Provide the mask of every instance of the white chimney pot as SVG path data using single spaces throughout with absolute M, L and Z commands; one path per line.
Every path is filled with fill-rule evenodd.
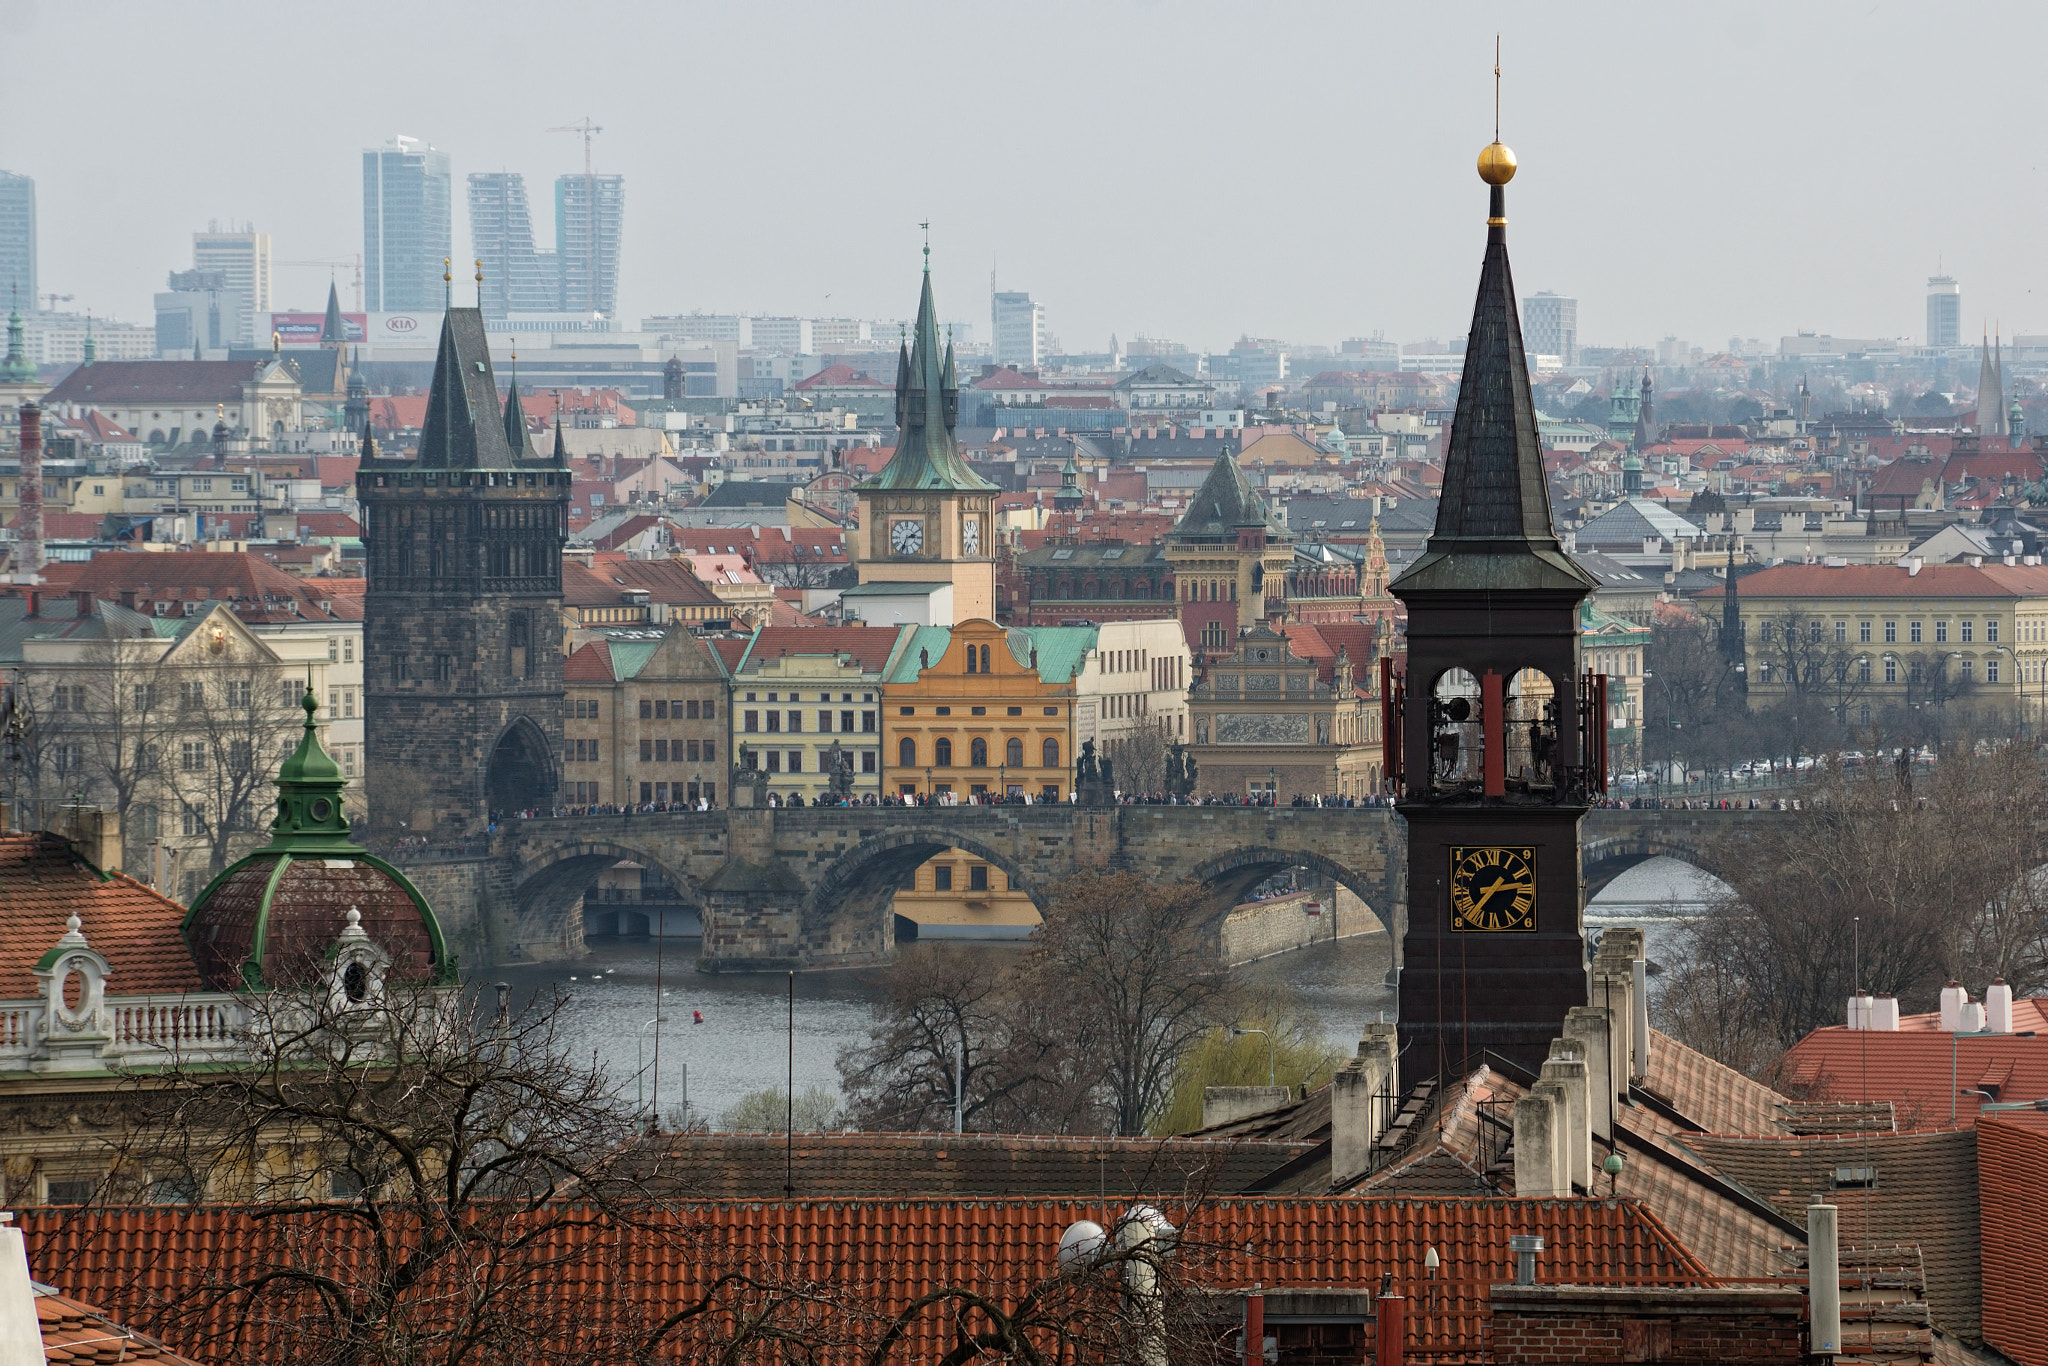
M 1987 1028 L 1993 1033 L 2008 1034 L 2013 1032 L 2013 997 L 2011 987 L 2001 979 L 1995 979 L 1987 989 L 1984 1002 Z
M 1964 1003 L 1961 1012 L 1961 1033 L 1979 1033 L 1984 1031 L 1986 1022 L 1984 1004 L 1976 1002 Z
M 1943 1032 L 1957 1033 L 1961 1027 L 1961 1010 L 1967 999 L 1967 991 L 1953 981 L 1942 989 L 1940 997 L 1940 1027 Z

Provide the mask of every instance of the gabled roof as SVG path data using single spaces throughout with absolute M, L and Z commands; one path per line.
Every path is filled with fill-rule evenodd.
M 1143 386 L 1198 387 L 1208 387 L 1204 382 L 1163 363 L 1153 363 L 1129 374 L 1116 382 L 1115 389 L 1126 391 Z
M 1698 539 L 1705 534 L 1701 527 L 1660 503 L 1641 497 L 1630 497 L 1585 524 L 1576 534 L 1577 543 L 1588 545 L 1625 545 L 1632 550 L 1639 550 L 1644 540 L 1653 537 L 1667 541 Z
M 175 993 L 204 990 L 204 983 L 178 928 L 185 912 L 179 904 L 125 875 L 93 869 L 67 840 L 49 833 L 0 834 L 0 939 L 10 950 L 0 957 L 0 1000 L 36 997 L 42 988 L 30 971 L 40 955 L 66 933 L 66 916 L 77 915 L 89 945 L 109 960 L 114 972 L 109 989 L 120 994 Z
M 1227 448 L 1220 454 L 1174 530 L 1169 535 L 1169 541 L 1182 538 L 1235 539 L 1240 527 L 1264 527 L 1271 541 L 1285 541 L 1293 538 L 1261 496 L 1252 489 L 1234 455 Z
M 328 581 L 297 578 L 247 552 L 193 552 L 158 553 L 110 552 L 98 554 L 64 578 L 65 591 L 91 590 L 98 599 L 114 603 L 132 592 L 137 608 L 144 616 L 153 615 L 155 602 L 218 602 L 226 604 L 243 623 L 251 625 L 360 620 L 360 595 L 333 592 L 323 587 Z
M 1531 395 L 1507 247 L 1503 187 L 1493 184 L 1486 247 L 1452 428 L 1446 443 L 1442 500 L 1434 530 L 1423 554 L 1396 579 L 1393 591 L 1541 590 L 1586 593 L 1594 581 L 1564 554 L 1553 529 L 1538 423 Z
M 562 564 L 563 606 L 589 607 L 617 605 L 627 590 L 643 590 L 649 593 L 651 602 L 676 606 L 717 606 L 722 601 L 695 575 L 686 561 L 671 559 L 641 560 L 606 554 L 590 569 L 570 559 Z
M 843 655 L 849 657 L 863 672 L 877 673 L 884 668 L 900 636 L 900 628 L 891 626 L 789 627 L 764 626 L 757 630 L 734 667 L 735 674 L 762 661 L 788 655 Z
M 242 402 L 244 385 L 256 379 L 263 365 L 246 361 L 108 360 L 76 368 L 45 395 L 42 402 L 50 406 L 65 404 L 195 406 Z

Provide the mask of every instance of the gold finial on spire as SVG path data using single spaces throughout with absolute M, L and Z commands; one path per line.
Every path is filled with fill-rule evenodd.
M 1495 119 L 1494 140 L 1479 153 L 1478 172 L 1481 179 L 1490 186 L 1499 187 L 1509 182 L 1515 174 L 1518 164 L 1514 153 L 1500 139 L 1500 99 L 1501 85 L 1500 38 L 1496 35 L 1495 88 Z
M 923 220 L 919 225 L 924 234 L 923 254 L 924 258 L 924 268 L 927 274 L 929 273 L 930 243 L 929 236 L 930 225 L 929 220 Z
M 444 308 L 452 308 L 452 258 L 444 258 Z

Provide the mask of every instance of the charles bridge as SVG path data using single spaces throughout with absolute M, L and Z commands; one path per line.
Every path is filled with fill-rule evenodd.
M 1291 867 L 1306 867 L 1357 894 L 1392 932 L 1397 949 L 1405 929 L 1405 822 L 1390 808 L 1002 805 L 943 807 L 801 807 L 532 818 L 505 822 L 489 838 L 459 850 L 392 851 L 440 912 L 449 936 L 473 965 L 542 961 L 576 956 L 582 949 L 581 897 L 605 868 L 626 859 L 658 871 L 703 918 L 702 967 L 730 971 L 850 966 L 884 960 L 895 947 L 891 897 L 924 861 L 955 847 L 1003 869 L 1013 887 L 1042 905 L 1047 889 L 1079 871 L 1124 869 L 1163 881 L 1188 879 L 1205 885 L 1205 927 L 1211 929 L 1262 880 Z M 1583 875 L 1589 897 L 1629 865 L 1662 854 L 1707 867 L 1717 842 L 1773 815 L 1767 811 L 1601 809 L 1588 812 L 1583 825 Z

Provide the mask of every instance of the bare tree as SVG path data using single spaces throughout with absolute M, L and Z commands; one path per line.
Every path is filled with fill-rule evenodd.
M 2048 857 L 2048 844 L 2034 819 L 2048 797 L 2039 754 L 2031 744 L 2011 743 L 1981 753 L 1964 746 L 1945 751 L 1931 775 L 1915 778 L 1909 766 L 1825 762 L 1785 816 L 1716 851 L 1714 868 L 1734 889 L 1729 901 L 1690 927 L 1660 997 L 1660 1016 L 1676 1037 L 1754 1072 L 1814 1027 L 1838 1022 L 1848 997 L 1857 989 L 1896 995 L 1906 1011 L 1933 1009 L 1940 985 L 1954 977 L 1979 982 L 2001 975 L 2020 992 L 2048 983 L 2048 928 L 2037 870 Z
M 275 769 L 297 736 L 303 720 L 296 703 L 303 686 L 259 648 L 229 635 L 222 640 L 220 659 L 174 665 L 161 671 L 171 713 L 165 726 L 165 784 L 174 794 L 190 832 L 204 841 L 207 870 L 218 873 L 235 856 L 237 842 L 246 843 L 260 827 Z
M 1121 732 L 1112 739 L 1110 752 L 1114 762 L 1114 776 L 1119 789 L 1128 793 L 1162 793 L 1165 789 L 1167 760 L 1173 741 L 1171 726 L 1164 718 L 1145 722 Z
M 138 806 L 157 814 L 152 798 L 161 780 L 165 746 L 172 732 L 173 711 L 167 700 L 156 640 L 122 634 L 114 621 L 104 621 L 105 635 L 86 646 L 79 667 L 61 670 L 52 689 L 66 700 L 64 711 L 51 713 L 53 737 L 74 750 L 78 761 L 81 795 L 118 812 L 129 866 L 140 866 L 149 840 L 155 837 L 154 821 L 138 821 Z

